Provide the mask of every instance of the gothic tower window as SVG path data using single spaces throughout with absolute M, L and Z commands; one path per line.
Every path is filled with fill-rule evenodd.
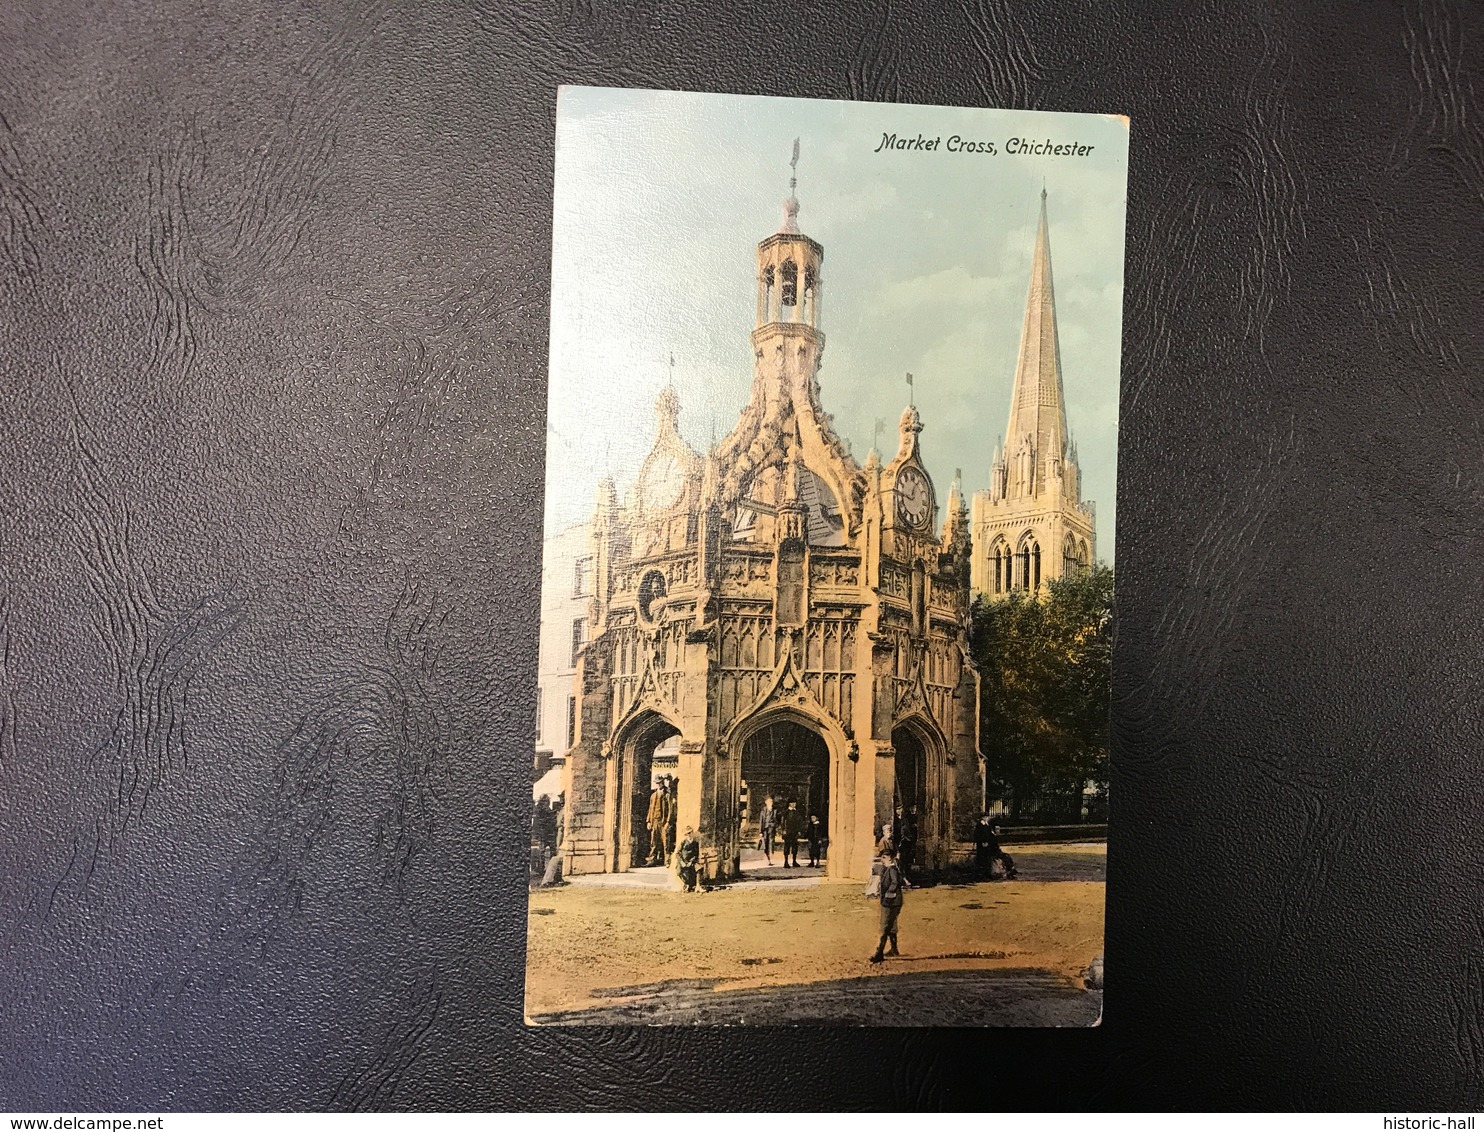
M 783 307 L 793 308 L 797 305 L 798 270 L 796 264 L 791 260 L 786 260 L 781 269 L 781 281 L 780 300 Z
M 1008 546 L 1001 540 L 995 544 L 991 559 L 993 563 L 993 574 L 992 578 L 993 592 L 997 594 L 1009 592 L 1012 587 L 1012 557 Z
M 1075 574 L 1080 566 L 1076 539 L 1069 533 L 1064 540 L 1064 553 L 1063 574 L 1069 576 Z
M 771 264 L 764 269 L 762 285 L 762 309 L 760 313 L 760 322 L 774 321 L 775 276 L 775 268 Z
M 580 652 L 586 643 L 586 618 L 578 618 L 573 620 L 571 628 L 571 644 L 570 667 L 577 668 Z
M 807 266 L 805 271 L 804 294 L 804 317 L 812 325 L 817 325 L 817 278 L 813 266 Z
M 1027 587 L 1033 590 L 1039 589 L 1041 582 L 1041 553 L 1038 543 L 1032 542 L 1030 549 L 1030 554 L 1032 570 L 1031 579 Z

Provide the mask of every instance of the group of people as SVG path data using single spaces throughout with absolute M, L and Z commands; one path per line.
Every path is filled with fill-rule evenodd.
M 649 866 L 673 865 L 686 892 L 697 892 L 700 846 L 693 827 L 687 826 L 678 844 L 676 840 L 678 820 L 678 778 L 663 773 L 656 781 L 651 792 L 646 818 L 649 843 L 645 863 Z
M 876 950 L 869 958 L 872 963 L 882 963 L 886 957 L 898 955 L 898 924 L 906 889 L 912 887 L 907 875 L 916 846 L 917 830 L 914 809 L 898 807 L 893 822 L 882 826 L 870 882 L 865 893 L 878 901 L 880 912 L 880 933 Z M 1017 874 L 1013 859 L 1005 853 L 998 840 L 999 829 L 990 814 L 982 813 L 976 825 L 974 839 L 976 869 L 986 878 L 994 877 L 997 864 L 1005 879 L 1013 879 Z
M 767 862 L 771 866 L 775 840 L 781 835 L 785 867 L 799 867 L 798 850 L 801 839 L 807 843 L 809 857 L 808 867 L 821 868 L 827 841 L 827 830 L 817 814 L 810 814 L 806 820 L 796 801 L 789 800 L 785 811 L 781 813 L 776 809 L 774 796 L 768 794 L 758 815 L 759 838 L 757 848 L 764 853 Z
M 996 865 L 1004 879 L 1014 879 L 1018 874 L 1012 857 L 1005 853 L 999 842 L 999 828 L 989 813 L 982 813 L 974 831 L 975 867 L 979 874 L 986 879 L 995 879 Z

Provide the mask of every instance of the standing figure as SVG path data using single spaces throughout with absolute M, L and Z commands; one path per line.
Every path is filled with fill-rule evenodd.
M 758 848 L 765 853 L 766 860 L 771 866 L 771 856 L 773 849 L 778 816 L 773 804 L 773 798 L 770 794 L 765 801 L 764 807 L 759 816 L 759 839 Z
M 803 814 L 798 810 L 796 801 L 789 800 L 787 812 L 783 815 L 783 844 L 785 860 L 785 867 L 798 867 L 798 847 L 800 838 L 804 831 L 805 824 Z
M 825 833 L 825 828 L 816 814 L 811 814 L 806 832 L 807 836 L 810 861 L 810 867 L 815 868 L 820 867 L 826 838 Z
M 677 871 L 686 892 L 692 892 L 696 890 L 700 847 L 693 828 L 688 826 L 685 830 L 685 836 L 677 848 L 675 856 Z
M 892 824 L 885 824 L 881 827 L 880 836 L 875 848 L 875 855 L 879 858 L 889 849 L 894 848 L 893 835 L 893 828 Z
M 667 776 L 667 820 L 665 838 L 665 848 L 667 861 L 675 851 L 678 819 L 678 778 L 671 776 Z
M 531 831 L 531 837 L 532 843 L 548 849 L 552 848 L 548 831 L 551 823 L 552 813 L 549 795 L 543 795 L 537 801 L 533 811 Z
M 905 872 L 909 872 L 913 866 L 918 835 L 916 806 L 908 808 L 901 817 L 899 835 L 895 840 L 898 851 L 898 865 Z
M 645 823 L 649 834 L 649 848 L 646 864 L 650 866 L 663 864 L 663 842 L 667 819 L 665 811 L 667 796 L 662 783 L 656 783 L 651 794 Z
M 880 935 L 876 952 L 869 958 L 872 963 L 881 963 L 886 955 L 895 956 L 899 954 L 897 939 L 898 918 L 904 901 L 904 890 L 910 886 L 897 861 L 895 851 L 888 845 L 872 872 L 879 877 Z M 884 951 L 889 941 L 890 951 Z
M 554 831 L 553 852 L 559 851 L 565 839 L 565 814 L 564 795 L 558 794 L 552 808 L 551 826 Z

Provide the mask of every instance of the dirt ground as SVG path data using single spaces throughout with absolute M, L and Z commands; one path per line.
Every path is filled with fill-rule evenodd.
M 1065 990 L 1082 988 L 1081 973 L 1103 948 L 1105 845 L 1011 846 L 1021 873 L 1017 880 L 920 887 L 908 892 L 898 931 L 903 955 L 876 966 L 868 962 L 878 934 L 878 904 L 861 896 L 861 882 L 823 883 L 811 888 L 787 888 L 763 883 L 694 894 L 663 890 L 570 885 L 531 893 L 528 932 L 526 1014 L 531 1023 L 580 1021 L 580 1011 L 595 1010 L 593 1019 L 629 1004 L 671 995 L 714 994 L 940 972 L 1031 972 Z

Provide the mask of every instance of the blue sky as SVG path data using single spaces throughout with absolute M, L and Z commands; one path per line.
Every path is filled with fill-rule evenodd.
M 1046 187 L 1068 420 L 1080 448 L 1084 497 L 1097 503 L 1099 557 L 1112 561 L 1128 126 L 1122 118 L 1103 116 L 569 87 L 560 92 L 557 129 L 546 526 L 548 533 L 590 516 L 598 478 L 612 474 L 622 494 L 630 484 L 653 438 L 653 402 L 673 370 L 683 435 L 699 451 L 731 428 L 750 391 L 756 243 L 779 228 L 794 137 L 802 138 L 797 187 L 800 229 L 824 245 L 822 397 L 838 432 L 864 461 L 878 417 L 889 422 L 882 450 L 894 448 L 896 420 L 907 400 L 905 372 L 916 374 L 916 403 L 924 418 L 923 454 L 942 503 L 957 467 L 969 492 L 986 487 L 993 448 L 1006 423 L 1042 184 Z M 1013 156 L 1003 150 L 1009 137 L 1092 145 L 1086 157 Z M 875 152 L 884 133 L 944 139 L 935 152 Z M 949 137 L 995 142 L 995 156 L 947 152 Z

